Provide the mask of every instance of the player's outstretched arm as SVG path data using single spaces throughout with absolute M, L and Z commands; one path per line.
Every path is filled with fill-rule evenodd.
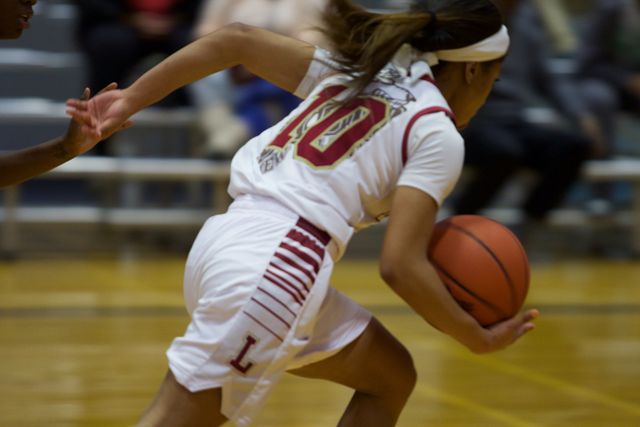
M 39 145 L 0 156 L 0 187 L 4 187 L 17 184 L 46 172 L 77 156 L 86 152 L 95 146 L 101 140 L 91 130 L 72 120 L 65 135 Z M 88 100 L 91 94 L 89 89 L 85 89 L 83 99 Z M 103 92 L 115 89 L 117 85 L 113 84 L 103 90 Z
M 425 320 L 439 330 L 451 336 L 475 353 L 485 353 L 495 351 L 508 346 L 534 327 L 532 321 L 538 314 L 536 310 L 530 310 L 490 328 L 484 328 L 458 305 L 441 281 L 437 273 L 428 260 L 426 253 L 438 209 L 435 200 L 425 193 L 415 188 L 400 186 L 396 191 L 385 237 L 380 264 L 381 275 L 387 284 L 410 306 Z
M 69 114 L 78 119 L 83 120 L 86 126 L 92 127 L 102 136 L 111 132 L 127 118 L 144 108 L 160 100 L 179 88 L 209 75 L 237 65 L 244 65 L 253 73 L 291 92 L 295 91 L 307 72 L 315 50 L 312 45 L 261 29 L 241 24 L 231 24 L 200 38 L 172 55 L 143 75 L 127 89 L 96 98 L 89 102 L 77 100 L 68 100 Z

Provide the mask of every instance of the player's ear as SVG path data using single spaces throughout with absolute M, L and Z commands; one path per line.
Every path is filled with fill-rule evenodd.
M 480 63 L 478 62 L 469 62 L 465 63 L 465 80 L 467 84 L 471 84 L 480 72 Z

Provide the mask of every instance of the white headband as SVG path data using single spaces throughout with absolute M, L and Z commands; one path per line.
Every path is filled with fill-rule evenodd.
M 507 28 L 503 25 L 499 31 L 493 35 L 477 43 L 463 48 L 430 52 L 425 54 L 428 64 L 431 66 L 437 65 L 440 60 L 452 62 L 485 62 L 497 59 L 503 57 L 508 51 L 510 40 Z

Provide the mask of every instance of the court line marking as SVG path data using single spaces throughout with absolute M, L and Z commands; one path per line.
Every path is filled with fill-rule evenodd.
M 187 310 L 182 306 L 131 306 L 95 307 L 86 306 L 70 307 L 20 307 L 0 308 L 0 318 L 66 318 L 89 317 L 122 317 L 126 316 L 137 317 L 147 317 L 154 316 L 159 317 L 188 316 Z
M 534 371 L 518 367 L 490 356 L 479 357 L 449 348 L 435 343 L 430 343 L 435 349 L 466 360 L 479 365 L 483 365 L 497 371 L 554 389 L 567 394 L 615 408 L 640 416 L 640 405 L 625 401 L 584 387 L 580 387 Z M 140 306 L 120 307 L 22 307 L 0 308 L 0 318 L 71 317 L 148 316 L 187 316 L 186 310 L 180 306 Z M 413 314 L 412 310 L 406 306 L 384 305 L 367 305 L 368 309 L 383 315 Z M 624 307 L 637 308 L 640 313 L 640 305 L 624 305 Z M 612 307 L 607 305 L 598 305 L 597 307 Z M 558 307 L 569 307 L 564 304 Z
M 8 318 L 51 317 L 98 317 L 121 316 L 167 316 L 186 315 L 186 310 L 183 306 L 175 305 L 165 306 L 93 306 L 48 306 L 0 307 L 0 317 Z M 535 306 L 546 316 L 597 315 L 640 315 L 640 304 L 539 304 Z M 364 307 L 378 315 L 413 315 L 414 313 L 409 307 L 402 305 L 369 304 Z
M 599 392 L 586 387 L 581 387 L 532 370 L 520 367 L 508 362 L 502 361 L 493 356 L 477 356 L 436 343 L 430 343 L 433 348 L 440 351 L 476 364 L 481 365 L 502 373 L 509 375 L 556 390 L 569 395 L 608 406 L 640 416 L 640 405 L 619 399 L 604 393 Z
M 537 427 L 535 425 L 501 411 L 478 403 L 460 396 L 445 392 L 439 389 L 424 384 L 420 384 L 415 388 L 418 393 L 443 402 L 466 410 L 472 412 L 480 414 L 486 417 L 500 422 L 511 427 Z

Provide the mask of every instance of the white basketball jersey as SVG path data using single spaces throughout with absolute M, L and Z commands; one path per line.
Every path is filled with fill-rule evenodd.
M 351 78 L 333 71 L 328 53 L 317 49 L 314 61 L 296 94 L 307 99 L 283 121 L 254 138 L 241 148 L 233 159 L 229 191 L 232 197 L 251 197 L 274 199 L 330 234 L 343 252 L 354 231 L 380 221 L 388 216 L 394 191 L 397 186 L 410 186 L 423 190 L 440 205 L 453 188 L 461 172 L 464 153 L 463 141 L 453 122 L 453 116 L 447 103 L 433 82 L 429 66 L 423 61 L 416 62 L 404 71 L 392 62 L 378 76 L 359 97 L 347 103 L 342 102 L 348 95 Z

